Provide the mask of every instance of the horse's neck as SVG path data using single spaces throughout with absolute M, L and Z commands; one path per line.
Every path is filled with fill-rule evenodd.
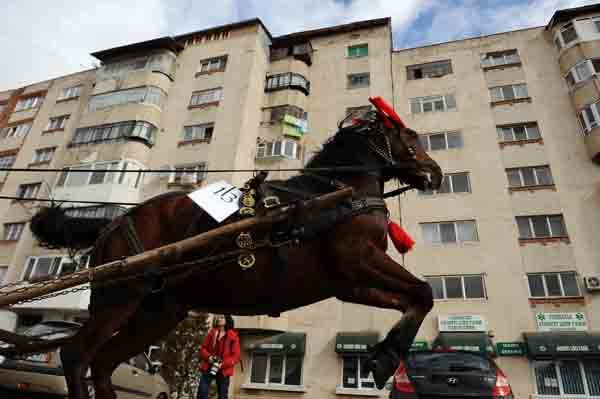
M 380 179 L 376 176 L 365 174 L 364 175 L 354 176 L 345 179 L 341 181 L 350 186 L 354 189 L 355 193 L 355 197 L 382 197 L 383 193 L 383 184 Z

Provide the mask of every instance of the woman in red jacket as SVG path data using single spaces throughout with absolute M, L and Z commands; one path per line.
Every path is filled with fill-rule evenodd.
M 206 336 L 200 350 L 200 354 L 202 361 L 200 367 L 202 373 L 198 391 L 197 399 L 208 399 L 208 393 L 209 387 L 213 379 L 216 379 L 218 394 L 218 399 L 227 399 L 230 379 L 234 372 L 234 365 L 240 361 L 240 345 L 238 335 L 234 329 L 234 325 L 233 318 L 229 315 L 214 315 L 213 327 Z

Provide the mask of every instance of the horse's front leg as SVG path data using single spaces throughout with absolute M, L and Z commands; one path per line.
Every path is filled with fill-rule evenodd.
M 401 320 L 393 326 L 383 341 L 377 344 L 367 365 L 368 369 L 373 372 L 375 383 L 379 389 L 383 388 L 388 379 L 392 376 L 399 364 L 400 359 L 407 355 L 412 344 L 425 317 L 431 309 L 433 300 L 428 303 L 421 303 L 426 292 L 432 293 L 428 283 L 422 282 L 418 289 L 423 291 L 418 295 L 414 295 L 407 293 L 398 293 L 386 291 L 378 288 L 359 286 L 337 295 L 337 298 L 343 301 L 382 308 L 396 309 L 404 312 Z
M 371 242 L 366 242 L 360 251 L 360 256 L 350 263 L 350 259 L 344 259 L 346 268 L 352 269 L 350 283 L 355 282 L 356 286 L 349 291 L 342 288 L 343 294 L 337 295 L 339 299 L 346 301 L 384 308 L 394 308 L 403 312 L 402 318 L 388 333 L 385 339 L 377 345 L 368 366 L 373 373 L 377 387 L 382 388 L 395 371 L 401 358 L 406 356 L 425 317 L 433 307 L 433 297 L 430 285 L 426 282 L 419 279 L 391 258 L 380 248 Z

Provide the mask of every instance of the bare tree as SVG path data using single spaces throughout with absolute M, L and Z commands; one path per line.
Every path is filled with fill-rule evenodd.
M 199 365 L 200 361 L 199 350 L 205 336 L 209 328 L 208 318 L 208 314 L 204 313 L 190 313 L 190 315 L 184 320 L 159 344 L 160 350 L 158 356 L 153 356 L 156 360 L 160 360 L 163 364 L 161 373 L 170 387 L 172 393 L 176 394 L 175 398 L 195 398 L 197 388 L 199 379 Z

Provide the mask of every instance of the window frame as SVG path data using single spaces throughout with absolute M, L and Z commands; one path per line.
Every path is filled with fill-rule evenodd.
M 214 137 L 215 123 L 213 122 L 209 122 L 207 123 L 189 124 L 183 126 L 182 138 L 180 143 L 201 142 L 205 142 L 210 143 Z M 188 129 L 191 129 L 192 133 L 192 138 L 186 138 Z M 200 129 L 200 135 L 194 133 L 196 129 Z M 210 133 L 207 139 L 207 130 L 210 129 Z
M 157 127 L 151 123 L 141 120 L 131 120 L 128 121 L 82 127 L 76 129 L 68 145 L 70 147 L 99 144 L 101 143 L 125 140 L 130 139 L 142 139 L 147 146 L 151 147 L 155 144 L 157 131 Z M 142 135 L 138 134 L 142 129 L 147 133 Z M 113 135 L 113 129 L 117 133 Z
M 80 85 L 82 84 L 74 86 L 68 87 L 61 89 L 61 93 L 57 99 L 57 101 L 65 101 L 75 99 L 80 97 L 83 85 Z
M 43 101 L 44 97 L 41 95 L 34 95 L 18 99 L 14 109 L 15 112 L 23 111 L 40 107 Z
M 302 152 L 304 148 L 301 143 L 295 140 L 282 138 L 279 138 L 271 141 L 264 141 L 257 144 L 257 149 L 255 157 L 256 160 L 280 159 L 283 158 L 291 160 L 302 160 Z M 294 155 L 290 156 L 285 154 L 286 145 L 292 143 L 294 147 L 293 148 Z M 275 151 L 276 143 L 280 143 L 280 150 L 277 154 Z M 260 155 L 262 151 L 263 155 Z
M 368 43 L 360 43 L 362 44 L 351 45 L 347 47 L 347 58 L 351 59 L 367 57 L 369 56 L 369 52 Z M 362 49 L 366 49 L 366 53 L 362 53 L 361 51 Z M 356 54 L 352 54 L 352 50 L 356 50 Z
M 32 121 L 25 121 L 27 122 L 17 123 L 6 127 L 1 130 L 0 140 L 16 138 L 23 138 L 27 136 L 31 130 L 33 123 Z
M 339 388 L 343 390 L 375 391 L 376 389 L 375 382 L 370 372 L 366 378 L 362 378 L 361 373 L 361 358 L 366 360 L 369 358 L 369 354 L 359 353 L 343 353 L 339 356 L 340 360 L 340 383 Z M 349 387 L 344 385 L 344 363 L 345 359 L 350 357 L 355 358 L 356 362 L 357 378 L 357 387 Z M 373 383 L 373 387 L 363 387 L 362 385 L 363 381 Z
M 347 89 L 355 89 L 366 88 L 370 87 L 370 72 L 362 72 L 356 73 L 347 74 Z M 353 80 L 356 79 L 361 79 L 362 83 L 358 83 Z
M 26 200 L 29 198 L 35 198 L 39 192 L 41 185 L 41 181 L 36 183 L 31 183 L 19 184 L 17 188 L 17 192 L 16 196 L 21 200 Z
M 34 152 L 32 162 L 31 160 L 30 164 L 43 163 L 50 163 L 52 160 L 56 151 L 57 147 L 55 146 L 53 147 L 48 147 L 36 149 Z
M 3 237 L 3 241 L 19 241 L 24 229 L 26 222 L 14 222 L 12 223 L 4 223 L 3 228 L 4 226 Z
M 410 65 L 406 67 L 407 79 L 408 81 L 413 80 L 418 80 L 436 78 L 442 77 L 448 75 L 453 74 L 452 61 L 451 59 L 441 60 L 435 61 L 419 64 Z M 421 77 L 415 77 L 415 71 L 421 70 Z M 432 68 L 432 72 L 424 72 L 423 70 L 428 68 Z M 438 69 L 443 71 L 435 73 L 436 66 L 440 66 Z
M 304 76 L 300 74 L 292 72 L 286 72 L 282 73 L 266 75 L 264 92 L 266 93 L 274 91 L 289 89 L 297 90 L 302 92 L 306 95 L 309 95 L 310 91 L 310 81 Z
M 449 194 L 472 194 L 472 187 L 470 177 L 470 171 L 464 171 L 462 172 L 456 172 L 448 173 L 443 175 L 442 187 L 444 183 L 444 179 L 449 178 L 449 192 L 439 192 L 439 190 L 430 190 L 424 191 L 418 190 L 418 194 L 421 196 L 444 195 Z M 454 191 L 454 178 L 459 175 L 465 175 L 467 179 L 467 191 Z
M 423 242 L 428 245 L 461 245 L 467 243 L 477 243 L 480 241 L 477 223 L 475 219 L 467 219 L 463 220 L 458 220 L 435 222 L 428 222 L 420 223 L 421 227 L 421 233 L 423 237 Z M 475 225 L 475 230 L 476 240 L 459 240 L 460 234 L 458 223 L 464 223 L 466 222 L 471 222 Z M 440 241 L 433 241 L 429 242 L 425 239 L 424 230 L 424 225 L 435 225 L 437 228 L 437 234 L 440 238 Z M 441 224 L 453 224 L 455 241 L 442 241 Z
M 511 189 L 518 188 L 537 187 L 544 186 L 555 186 L 554 180 L 551 169 L 549 164 L 545 165 L 541 165 L 521 167 L 507 168 L 505 170 L 507 174 L 508 183 L 509 183 L 508 187 Z M 552 182 L 551 184 L 540 184 L 537 170 L 541 168 L 546 168 Z M 535 183 L 534 185 L 525 185 L 525 179 L 523 175 L 523 170 L 532 168 Z M 510 180 L 508 176 L 509 171 L 517 171 L 519 175 L 520 185 L 518 186 L 512 186 Z
M 455 150 L 464 148 L 464 142 L 461 130 L 457 130 L 455 131 L 433 132 L 434 133 L 419 134 L 419 138 L 422 145 L 425 147 L 425 151 L 429 152 L 432 151 L 438 151 Z M 431 149 L 431 136 L 441 135 L 444 134 L 444 142 L 445 148 L 439 149 Z M 456 134 L 460 139 L 460 146 L 456 147 L 449 147 L 449 141 L 448 136 L 451 134 Z M 422 141 L 426 139 L 427 140 L 425 143 Z
M 263 386 L 267 388 L 272 387 L 283 387 L 281 388 L 289 387 L 296 388 L 303 387 L 304 377 L 304 356 L 301 354 L 294 354 L 290 356 L 298 357 L 301 359 L 300 380 L 298 385 L 292 384 L 286 384 L 285 379 L 289 353 L 274 353 L 256 352 L 252 352 L 250 356 L 250 366 L 247 383 L 252 385 Z M 264 382 L 256 382 L 252 381 L 252 373 L 255 361 L 254 356 L 257 355 L 267 355 L 267 360 L 265 366 L 265 378 Z M 282 383 L 275 383 L 269 382 L 270 378 L 271 360 L 272 356 L 283 356 L 281 379 Z
M 20 275 L 20 281 L 29 281 L 33 278 L 39 277 L 41 276 L 34 276 L 38 266 L 39 259 L 46 258 L 51 258 L 50 264 L 47 275 L 41 275 L 45 277 L 61 276 L 62 270 L 66 263 L 71 263 L 72 258 L 68 255 L 56 254 L 58 255 L 49 254 L 45 255 L 33 256 L 29 256 L 25 259 L 24 266 Z M 89 266 L 90 256 L 88 255 L 75 255 L 75 262 L 80 262 L 83 257 L 84 259 L 84 266 L 67 274 L 70 274 L 76 271 L 85 269 Z M 32 260 L 34 261 L 30 269 L 30 264 Z M 57 263 L 55 261 L 59 259 Z
M 501 103 L 507 101 L 521 101 L 530 98 L 529 91 L 525 82 L 520 83 L 516 83 L 507 85 L 489 87 L 490 101 L 492 104 L 497 103 Z M 526 94 L 525 96 L 517 97 L 517 86 L 521 86 L 525 88 Z M 499 89 L 502 94 L 502 99 L 495 99 L 491 91 L 495 89 Z M 513 98 L 505 98 L 504 89 L 509 87 L 511 88 L 513 94 Z
M 472 300 L 487 300 L 488 298 L 487 288 L 485 279 L 486 275 L 487 274 L 483 273 L 479 274 L 468 274 L 446 275 L 428 275 L 423 277 L 428 283 L 430 279 L 440 279 L 442 283 L 442 298 L 434 298 L 434 300 L 442 301 L 453 300 L 461 300 L 465 301 Z M 480 277 L 483 290 L 483 297 L 467 297 L 466 287 L 465 282 L 465 277 Z M 461 288 L 462 298 L 449 298 L 447 292 L 446 278 L 460 278 L 461 282 Z
M 169 184 L 178 185 L 188 184 L 183 182 L 183 176 L 190 175 L 195 175 L 195 181 L 191 184 L 198 184 L 204 181 L 207 175 L 206 171 L 208 167 L 208 162 L 198 162 L 196 163 L 191 163 L 175 165 L 169 176 Z
M 456 97 L 454 93 L 448 93 L 450 94 L 437 95 L 433 96 L 415 97 L 409 99 L 409 109 L 410 113 L 415 115 L 420 114 L 425 114 L 439 112 L 445 112 L 458 110 L 457 109 Z M 441 99 L 442 100 L 443 108 L 442 110 L 436 110 L 435 103 Z M 447 98 L 452 96 L 454 105 L 451 109 L 450 106 L 449 108 Z M 431 110 L 427 111 L 424 110 L 424 104 L 429 104 L 433 104 Z M 414 113 L 413 104 L 418 103 L 419 107 L 419 111 Z
M 16 160 L 17 156 L 17 153 L 11 153 L 13 154 L 8 154 L 0 155 L 0 168 L 9 168 L 13 165 Z
M 212 105 L 218 105 L 223 99 L 223 87 L 216 87 L 216 88 L 194 91 L 191 96 L 188 107 L 190 108 L 207 106 Z M 207 97 L 202 102 L 200 101 L 203 97 Z
M 523 240 L 552 239 L 564 239 L 569 237 L 564 218 L 563 214 L 552 214 L 550 215 L 533 215 L 515 216 L 517 224 L 517 228 L 519 231 L 519 240 Z M 549 236 L 542 236 L 538 237 L 536 234 L 535 229 L 533 222 L 534 217 L 545 217 L 546 226 L 550 234 Z M 555 217 L 560 215 L 565 235 L 554 235 L 551 227 L 550 217 Z M 521 237 L 518 220 L 521 218 L 527 218 L 529 227 L 530 237 Z
M 582 293 L 578 278 L 578 273 L 575 271 L 563 271 L 559 272 L 542 272 L 528 273 L 526 274 L 528 289 L 529 299 L 543 299 L 566 298 L 575 298 L 583 296 Z M 563 280 L 563 274 L 572 274 L 577 287 L 578 295 L 566 295 Z M 533 296 L 531 286 L 529 279 L 530 276 L 541 276 L 544 292 L 544 296 Z M 554 275 L 558 276 L 558 280 L 561 293 L 562 294 L 558 296 L 554 295 L 549 295 L 546 278 L 549 275 Z
M 600 101 L 596 101 L 596 102 L 588 104 L 584 106 L 578 110 L 578 120 L 582 126 L 583 134 L 586 136 L 594 129 L 600 126 Z M 591 121 L 589 119 L 588 108 L 595 120 Z
M 87 112 L 93 112 L 114 107 L 117 107 L 129 104 L 140 104 L 156 106 L 160 110 L 162 110 L 167 98 L 167 93 L 158 86 L 149 85 L 147 86 L 141 86 L 111 91 L 90 96 L 87 106 Z M 118 95 L 127 92 L 138 94 L 135 96 L 131 95 L 132 98 L 125 98 L 118 101 L 114 99 L 118 99 Z M 114 96 L 113 102 L 107 100 Z M 105 101 L 98 100 L 100 99 L 105 99 Z
M 69 119 L 70 119 L 70 115 L 59 115 L 61 116 L 50 117 L 47 125 L 44 131 L 45 132 L 63 130 L 65 130 L 67 124 Z
M 211 74 L 211 73 L 222 72 L 226 70 L 228 55 L 223 55 L 221 56 L 213 57 L 200 60 L 199 66 L 196 75 Z M 216 66 L 212 67 L 214 62 L 217 62 Z M 204 67 L 205 64 L 207 66 L 205 71 Z
M 490 52 L 486 53 L 482 58 L 481 65 L 483 69 L 492 69 L 496 67 L 508 66 L 515 65 L 519 65 L 522 63 L 518 49 L 514 48 L 515 49 L 510 49 L 498 51 Z M 513 55 L 515 54 L 519 60 L 515 61 L 508 58 Z M 499 63 L 497 60 L 502 59 L 503 62 Z M 489 63 L 487 60 L 496 60 Z
M 121 159 L 110 161 L 101 161 L 83 164 L 78 164 L 63 168 L 63 172 L 59 173 L 54 184 L 54 188 L 70 189 L 102 184 L 112 184 L 125 185 L 131 189 L 139 189 L 142 181 L 144 166 L 137 161 L 130 159 Z M 110 169 L 110 171 L 99 173 L 104 173 L 102 182 L 95 183 L 90 183 L 93 177 L 96 172 L 73 172 L 76 173 L 86 173 L 87 177 L 85 183 L 81 184 L 73 185 L 68 184 L 71 169 L 90 169 L 102 171 Z M 124 179 L 128 175 L 133 175 L 136 170 L 138 172 L 135 179 Z M 122 172 L 125 168 L 129 172 Z M 62 177 L 66 172 L 66 177 Z M 116 165 L 114 168 L 110 165 Z
M 588 380 L 589 379 L 584 362 L 589 361 L 598 361 L 593 358 L 588 359 L 579 357 L 573 357 L 568 357 L 543 360 L 532 360 L 530 369 L 534 394 L 536 397 L 543 398 L 557 398 L 555 399 L 580 398 L 584 399 L 599 398 L 598 394 L 592 396 Z M 584 392 L 583 394 L 573 394 L 565 393 L 563 379 L 563 375 L 561 371 L 561 367 L 564 367 L 564 362 L 577 362 Z M 557 384 L 556 389 L 558 390 L 558 394 L 539 394 L 538 377 L 536 372 L 537 366 L 542 366 L 544 365 L 552 365 Z M 600 383 L 600 377 L 595 381 Z
M 522 122 L 524 123 L 505 125 L 497 125 L 496 130 L 498 135 L 499 143 L 503 144 L 519 142 L 526 141 L 541 140 L 542 136 L 537 122 Z M 526 139 L 522 140 L 516 138 L 515 128 L 517 128 L 521 126 L 524 130 Z M 505 140 L 504 132 L 503 129 L 511 129 L 512 140 Z M 536 131 L 537 129 L 538 137 L 531 137 L 530 132 L 534 126 Z
M 577 24 L 575 24 L 575 20 L 570 20 L 561 26 L 556 32 L 554 36 L 554 40 L 555 46 L 557 43 L 557 37 L 560 44 L 559 52 L 577 43 L 581 40 L 581 36 L 577 28 Z M 571 25 L 575 33 L 575 38 L 571 41 L 567 43 L 565 42 L 563 32 L 567 30 L 569 25 Z

